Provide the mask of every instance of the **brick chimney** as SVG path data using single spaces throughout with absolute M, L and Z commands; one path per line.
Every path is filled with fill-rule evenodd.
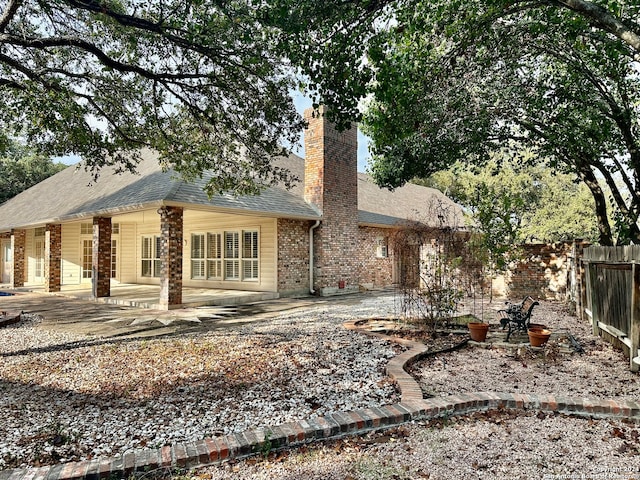
M 322 295 L 327 295 L 352 292 L 359 289 L 358 243 L 357 166 L 357 129 L 353 128 L 339 133 L 325 117 L 326 109 L 322 106 L 317 112 L 310 108 L 303 113 L 309 125 L 305 133 L 305 170 L 304 197 L 306 201 L 316 206 L 322 214 L 322 224 L 314 231 L 314 289 Z

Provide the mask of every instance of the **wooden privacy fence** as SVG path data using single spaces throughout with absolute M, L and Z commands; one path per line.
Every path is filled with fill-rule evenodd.
M 592 323 L 594 335 L 599 335 L 604 332 L 603 338 L 618 344 L 628 351 L 630 366 L 633 371 L 639 371 L 640 365 L 640 245 L 619 247 L 589 247 L 585 249 L 582 259 L 584 266 L 582 296 L 582 311 Z

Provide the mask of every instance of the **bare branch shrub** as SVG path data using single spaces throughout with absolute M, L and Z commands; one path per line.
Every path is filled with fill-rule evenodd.
M 471 233 L 452 222 L 455 217 L 449 210 L 452 206 L 437 202 L 431 205 L 427 212 L 431 224 L 426 221 L 412 221 L 397 227 L 390 239 L 397 265 L 397 289 L 400 299 L 399 305 L 401 316 L 407 320 L 420 323 L 434 336 L 437 329 L 446 326 L 458 310 L 459 303 L 466 297 L 483 296 L 487 286 L 485 270 L 488 258 L 481 244 Z M 433 224 L 433 218 L 438 221 Z

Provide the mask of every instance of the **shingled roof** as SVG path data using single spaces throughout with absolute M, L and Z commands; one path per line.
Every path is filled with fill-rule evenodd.
M 461 208 L 439 190 L 409 183 L 392 191 L 385 188 L 378 187 L 370 176 L 364 173 L 358 173 L 358 206 L 359 216 L 358 221 L 360 225 L 379 226 L 391 226 L 407 220 L 420 222 L 434 226 L 438 226 L 439 222 L 432 218 L 430 214 L 436 205 L 446 212 L 444 221 L 445 225 L 453 227 L 463 227 L 463 217 Z M 277 159 L 276 165 L 287 169 L 301 180 L 290 191 L 303 198 L 304 190 L 304 159 L 296 155 L 291 156 Z
M 184 181 L 173 171 L 162 172 L 155 154 L 146 150 L 137 169 L 137 174 L 126 173 L 116 174 L 106 167 L 97 181 L 93 183 L 90 173 L 72 166 L 21 193 L 0 206 L 0 231 L 82 219 L 103 215 L 111 215 L 158 207 L 162 205 L 197 206 L 227 213 L 238 213 L 313 220 L 321 218 L 320 212 L 303 200 L 304 160 L 296 155 L 276 159 L 274 163 L 289 170 L 301 180 L 290 190 L 280 187 L 268 188 L 257 196 L 234 197 L 230 195 L 219 195 L 209 198 L 203 190 L 206 178 L 190 183 Z M 407 185 L 392 192 L 377 187 L 366 174 L 358 174 L 359 223 L 365 225 L 391 226 L 403 220 L 424 220 L 425 206 L 434 201 L 443 202 L 459 215 L 460 210 L 453 202 L 437 190 L 415 185 Z

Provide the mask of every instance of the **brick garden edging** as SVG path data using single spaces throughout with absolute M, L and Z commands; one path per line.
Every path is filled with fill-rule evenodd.
M 640 421 L 640 402 L 621 402 L 605 399 L 484 392 L 423 399 L 418 383 L 404 370 L 404 366 L 426 352 L 426 345 L 404 339 L 395 339 L 379 333 L 365 332 L 369 335 L 397 342 L 410 348 L 389 361 L 387 372 L 397 384 L 401 392 L 401 403 L 353 411 L 334 413 L 326 416 L 291 422 L 275 426 L 196 441 L 176 444 L 156 449 L 143 449 L 110 458 L 90 460 L 36 468 L 17 469 L 0 471 L 0 480 L 59 480 L 128 478 L 136 472 L 146 472 L 163 468 L 194 468 L 218 463 L 230 458 L 241 458 L 265 452 L 294 447 L 320 440 L 333 439 L 349 435 L 357 435 L 398 425 L 409 422 L 497 409 L 538 410 L 592 418 L 613 418 Z M 345 327 L 356 331 L 355 322 L 348 322 Z

